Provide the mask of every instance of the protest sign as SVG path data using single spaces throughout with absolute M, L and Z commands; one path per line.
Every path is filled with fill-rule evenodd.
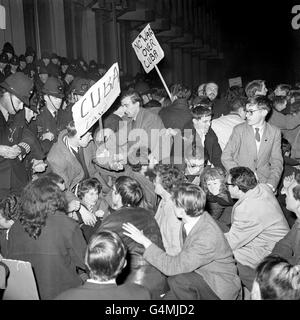
M 229 86 L 230 88 L 234 86 L 237 86 L 242 87 L 242 78 L 240 77 L 236 77 L 234 78 L 230 78 L 229 81 Z
M 30 262 L 20 261 L 21 260 L 2 259 L 2 262 L 9 268 L 9 272 L 6 291 L 5 289 L 2 299 L 5 300 L 39 300 L 39 297 L 36 283 L 31 264 Z
M 164 52 L 161 47 L 154 34 L 149 24 L 148 24 L 137 37 L 133 42 L 132 46 L 146 73 L 149 73 L 164 57 Z
M 80 100 L 76 102 L 72 108 L 73 118 L 75 125 L 75 127 L 80 136 L 84 135 L 102 116 L 111 106 L 119 95 L 121 91 L 120 89 L 119 68 L 118 63 L 115 63 L 99 81 L 92 86 Z
M 154 34 L 149 24 L 148 24 L 132 43 L 132 46 L 146 73 L 148 73 L 155 68 L 168 94 L 171 100 L 171 95 L 169 90 L 157 66 L 157 65 L 164 57 L 164 52 L 161 47 Z

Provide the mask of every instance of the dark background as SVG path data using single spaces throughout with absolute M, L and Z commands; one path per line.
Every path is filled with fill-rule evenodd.
M 297 50 L 298 44 L 300 41 L 300 29 L 295 31 L 292 27 L 291 21 L 294 16 L 291 12 L 292 8 L 296 3 L 300 5 L 300 1 L 273 1 L 259 0 L 241 1 L 229 0 L 227 1 L 214 1 L 214 6 L 216 9 L 216 15 L 221 27 L 222 37 L 222 44 L 225 55 L 225 59 L 228 59 L 228 72 L 233 75 L 241 75 L 245 80 L 260 79 L 266 79 L 269 85 L 274 85 L 279 82 L 288 82 L 292 83 L 298 80 L 297 69 L 299 57 Z

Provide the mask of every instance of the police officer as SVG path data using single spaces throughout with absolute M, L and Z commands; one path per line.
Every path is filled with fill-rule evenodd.
M 42 93 L 43 97 L 42 101 L 39 102 L 43 104 L 40 114 L 37 117 L 35 124 L 37 127 L 38 138 L 40 139 L 43 151 L 47 154 L 55 141 L 56 143 L 60 129 L 58 125 L 58 111 L 60 110 L 64 96 L 63 85 L 62 81 L 57 78 L 49 77 L 46 82 L 42 89 Z
M 18 72 L 11 75 L 4 81 L 0 85 L 0 179 L 1 183 L 0 188 L 0 200 L 11 193 L 20 194 L 24 186 L 27 184 L 28 180 L 23 160 L 26 155 L 30 152 L 30 147 L 26 142 L 26 133 L 21 126 L 18 125 L 13 116 L 22 110 L 24 104 L 29 104 L 29 99 L 32 93 L 33 85 L 32 80 L 22 73 Z
M 26 66 L 24 70 L 22 71 L 32 79 L 34 78 L 36 72 L 35 59 L 36 54 L 35 50 L 31 47 L 27 47 L 25 54 Z
M 8 57 L 6 53 L 1 53 L 0 58 L 0 83 L 4 81 L 6 77 L 6 67 L 9 61 Z
M 18 56 L 15 55 L 10 59 L 9 64 L 9 68 L 7 69 L 7 73 L 6 75 L 7 77 L 12 74 L 16 73 L 18 70 L 19 64 L 19 60 Z

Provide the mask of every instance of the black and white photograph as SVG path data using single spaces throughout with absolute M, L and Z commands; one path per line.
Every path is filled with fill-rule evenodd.
M 300 0 L 273 1 L 259 0 L 0 0 L 0 301 L 97 300 L 98 314 L 110 319 L 174 317 L 179 319 L 199 318 L 204 302 L 223 300 L 248 305 L 255 300 L 300 300 Z

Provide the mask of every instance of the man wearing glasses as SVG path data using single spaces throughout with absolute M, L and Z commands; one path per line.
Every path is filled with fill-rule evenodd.
M 250 168 L 257 176 L 259 183 L 265 183 L 275 192 L 281 176 L 283 168 L 283 160 L 281 152 L 281 133 L 279 129 L 267 123 L 266 118 L 271 109 L 271 104 L 270 100 L 263 96 L 256 96 L 249 99 L 246 108 L 246 122 L 234 127 L 232 134 L 222 154 L 221 159 L 223 164 L 227 171 L 234 167 L 241 166 Z
M 278 202 L 274 194 L 266 184 L 258 183 L 253 171 L 245 167 L 237 167 L 230 169 L 226 184 L 232 198 L 237 200 L 232 210 L 231 220 L 232 223 L 229 232 L 224 234 L 233 252 L 234 256 L 237 261 L 237 265 L 242 283 L 246 286 L 248 290 L 251 290 L 253 281 L 255 277 L 255 269 L 262 259 L 271 253 L 276 243 L 284 237 L 289 232 L 289 227 Z

